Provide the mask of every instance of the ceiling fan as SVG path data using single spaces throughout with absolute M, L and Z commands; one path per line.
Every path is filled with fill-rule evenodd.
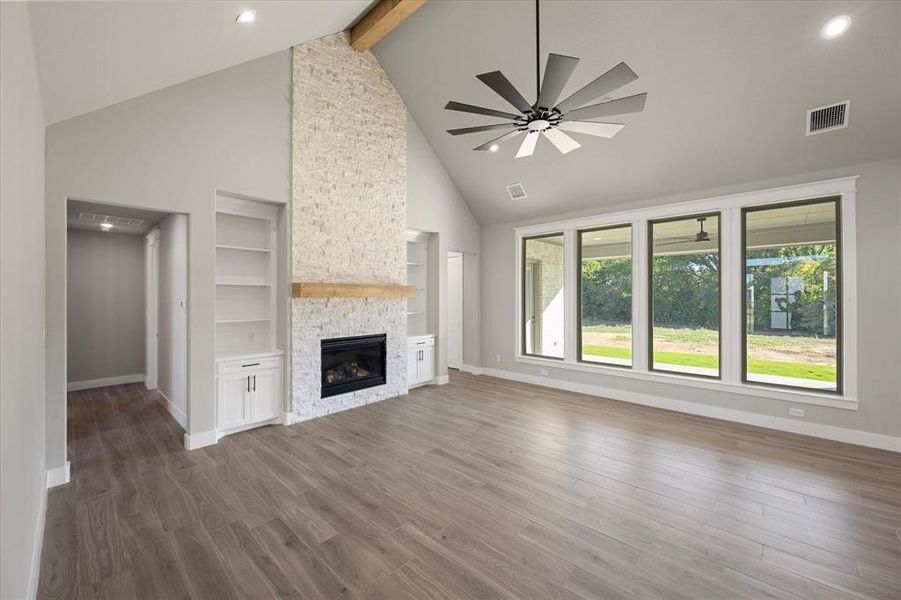
M 644 93 L 611 100 L 605 100 L 589 106 L 585 105 L 637 79 L 637 75 L 623 61 L 562 101 L 556 102 L 579 61 L 578 58 L 549 53 L 543 81 L 540 76 L 539 23 L 539 0 L 536 0 L 536 78 L 537 100 L 531 105 L 499 70 L 481 74 L 476 77 L 517 109 L 518 114 L 451 101 L 446 104 L 445 109 L 508 119 L 509 122 L 447 130 L 452 135 L 457 135 L 509 129 L 502 135 L 474 148 L 477 151 L 497 151 L 501 144 L 525 134 L 515 158 L 531 156 L 534 152 L 539 136 L 544 135 L 563 155 L 582 146 L 564 131 L 600 137 L 611 138 L 623 128 L 625 124 L 593 121 L 610 116 L 643 111 L 648 94 Z
M 687 242 L 692 242 L 696 243 L 710 241 L 709 233 L 704 230 L 704 222 L 706 221 L 706 217 L 698 217 L 697 220 L 699 224 L 699 231 L 693 236 L 682 236 L 667 238 L 665 238 L 671 241 L 653 244 L 656 246 L 666 246 L 686 243 Z

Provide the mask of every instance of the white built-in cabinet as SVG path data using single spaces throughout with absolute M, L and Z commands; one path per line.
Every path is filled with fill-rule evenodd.
M 271 356 L 248 357 L 239 360 L 219 361 L 217 367 L 217 431 L 222 434 L 247 428 L 256 424 L 267 423 L 281 418 L 282 408 L 281 374 L 282 370 L 282 355 Z
M 415 288 L 415 294 L 407 300 L 407 322 L 408 344 L 407 367 L 408 388 L 433 383 L 435 372 L 435 336 L 428 332 L 430 305 L 429 287 L 430 245 L 431 233 L 416 231 L 407 231 L 407 284 Z
M 277 286 L 277 227 L 278 207 L 270 204 L 225 196 L 217 196 L 215 238 L 215 340 L 217 363 L 217 431 L 219 435 L 281 420 L 284 406 L 283 381 L 283 351 L 276 346 Z
M 435 340 L 434 336 L 430 335 L 408 337 L 408 352 L 407 356 L 408 370 L 408 387 L 414 387 L 420 385 L 433 383 L 435 375 L 435 362 L 434 358 Z

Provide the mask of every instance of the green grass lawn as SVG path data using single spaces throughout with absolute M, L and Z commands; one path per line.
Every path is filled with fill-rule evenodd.
M 826 365 L 786 362 L 749 358 L 748 363 L 749 371 L 754 374 L 761 375 L 767 375 L 824 381 L 836 381 L 836 370 L 834 366 Z M 656 352 L 654 358 L 655 362 L 684 366 L 717 369 L 718 365 L 717 357 L 713 355 L 670 352 Z M 631 359 L 631 348 L 617 347 L 584 344 L 582 354 L 604 358 Z

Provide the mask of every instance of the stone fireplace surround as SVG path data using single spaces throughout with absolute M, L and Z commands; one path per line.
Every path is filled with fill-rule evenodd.
M 405 284 L 406 274 L 406 107 L 372 53 L 355 51 L 349 46 L 346 33 L 337 33 L 293 48 L 293 278 L 294 282 Z M 304 420 L 401 395 L 407 392 L 406 355 L 406 300 L 402 298 L 297 297 L 292 299 L 292 421 Z M 386 384 L 321 399 L 321 340 L 375 334 L 386 333 Z

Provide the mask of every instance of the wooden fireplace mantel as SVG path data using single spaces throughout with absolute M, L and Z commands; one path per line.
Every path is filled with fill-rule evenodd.
M 415 287 L 398 284 L 362 284 L 340 283 L 308 282 L 293 282 L 292 287 L 292 294 L 294 298 L 330 298 L 334 297 L 355 298 L 409 298 L 415 296 Z

